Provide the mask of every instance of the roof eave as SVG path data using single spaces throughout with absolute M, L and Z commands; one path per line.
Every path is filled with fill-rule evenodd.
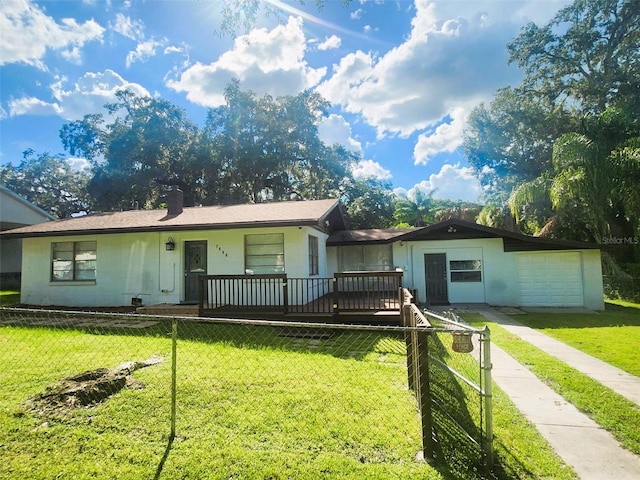
M 69 230 L 60 231 L 20 232 L 12 233 L 8 231 L 0 233 L 0 237 L 8 239 L 13 238 L 32 238 L 93 235 L 139 233 L 168 232 L 184 231 L 223 230 L 246 228 L 292 227 L 307 226 L 322 230 L 317 220 L 287 220 L 275 222 L 274 221 L 264 222 L 256 221 L 237 223 L 211 224 L 179 225 L 167 226 L 163 225 L 157 226 L 132 227 L 122 228 L 112 228 Z

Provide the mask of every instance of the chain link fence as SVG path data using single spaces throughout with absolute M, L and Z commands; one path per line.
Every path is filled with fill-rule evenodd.
M 477 402 L 477 390 L 460 375 L 476 375 L 482 363 L 476 353 L 453 353 L 449 345 L 452 333 L 445 327 L 428 328 L 426 324 L 401 327 L 357 326 L 79 312 L 9 308 L 0 308 L 0 455 L 0 478 L 177 478 L 190 471 L 191 478 L 426 478 L 423 465 L 415 461 L 418 451 L 437 461 L 457 462 L 457 469 L 479 477 L 487 463 L 485 410 Z M 407 350 L 412 338 L 428 334 L 429 363 L 427 376 L 411 359 L 424 359 L 423 349 Z M 421 393 L 431 391 L 432 425 L 421 406 Z M 444 367 L 455 364 L 455 371 Z
M 634 302 L 640 302 L 640 278 L 634 277 L 627 275 L 603 275 L 603 285 L 605 297 L 611 299 L 619 299 Z
M 415 392 L 422 419 L 424 452 L 427 456 L 442 460 L 457 470 L 466 469 L 470 474 L 481 476 L 493 467 L 492 383 L 491 378 L 490 329 L 477 330 L 464 323 L 462 319 L 450 312 L 447 317 L 425 309 L 421 312 L 414 304 L 405 304 L 403 312 L 403 325 L 423 327 L 406 334 L 408 375 L 410 388 Z

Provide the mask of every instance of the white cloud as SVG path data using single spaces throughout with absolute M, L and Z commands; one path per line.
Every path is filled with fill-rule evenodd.
M 72 170 L 79 171 L 87 170 L 90 168 L 90 164 L 85 158 L 75 157 L 68 157 L 66 160 L 69 165 L 71 166 Z
M 140 40 L 144 38 L 144 23 L 139 20 L 133 20 L 129 17 L 119 13 L 117 13 L 115 22 L 109 26 L 115 31 L 121 35 L 135 41 Z
M 335 35 L 331 35 L 333 36 L 326 38 L 324 42 L 318 44 L 317 48 L 322 51 L 339 48 L 341 44 L 341 38 Z
M 164 46 L 165 41 L 148 40 L 146 41 L 140 42 L 137 46 L 135 51 L 130 51 L 126 58 L 126 65 L 128 69 L 133 63 L 137 61 L 144 62 L 149 58 L 156 55 L 156 51 Z
M 251 90 L 260 95 L 267 93 L 274 95 L 292 95 L 316 85 L 326 73 L 326 68 L 312 69 L 304 59 L 306 44 L 305 36 L 302 30 L 302 19 L 290 17 L 286 24 L 277 26 L 273 30 L 255 29 L 248 34 L 235 39 L 233 49 L 220 56 L 216 62 L 206 65 L 198 62 L 182 72 L 176 80 L 166 79 L 167 86 L 179 92 L 185 92 L 188 100 L 199 105 L 214 107 L 224 104 L 223 90 L 234 77 L 240 81 L 241 88 Z
M 2 37 L 0 44 L 0 65 L 15 63 L 23 63 L 34 66 L 42 70 L 48 70 L 42 60 L 47 50 L 60 51 L 65 58 L 77 62 L 80 54 L 80 49 L 87 42 L 102 39 L 104 28 L 94 21 L 90 20 L 80 24 L 74 19 L 66 18 L 57 23 L 54 19 L 46 15 L 40 7 L 27 0 L 0 1 L 0 30 Z
M 361 143 L 353 138 L 351 127 L 347 121 L 341 115 L 331 114 L 327 117 L 323 117 L 320 121 L 318 127 L 318 133 L 319 137 L 325 144 L 330 145 L 339 144 L 351 151 L 358 153 L 362 153 L 362 147 Z
M 546 21 L 568 0 L 541 2 L 532 1 L 500 2 L 485 0 L 470 2 L 434 2 L 427 0 L 416 0 L 410 33 L 404 42 L 378 57 L 370 52 L 358 51 L 345 56 L 333 68 L 331 76 L 316 88 L 331 103 L 341 105 L 347 112 L 359 115 L 377 130 L 378 136 L 397 135 L 403 137 L 437 126 L 447 115 L 456 118 L 448 125 L 435 132 L 424 134 L 416 148 L 416 161 L 423 161 L 438 151 L 448 151 L 458 142 L 465 120 L 459 113 L 454 117 L 454 112 L 470 111 L 470 106 L 492 98 L 496 88 L 519 81 L 521 74 L 515 67 L 508 67 L 506 44 L 518 34 L 520 28 L 534 9 L 531 5 L 541 5 L 536 20 Z
M 115 72 L 108 69 L 103 72 L 88 72 L 79 79 L 75 84 L 68 86 L 66 78 L 60 78 L 51 86 L 52 94 L 56 101 L 52 112 L 68 120 L 76 120 L 82 118 L 85 114 L 104 113 L 104 104 L 116 101 L 115 93 L 119 90 L 130 89 L 138 96 L 148 96 L 149 92 L 143 87 L 138 84 L 128 82 Z M 21 114 L 33 113 L 38 105 L 34 103 L 34 108 L 29 111 L 25 111 Z
M 453 152 L 462 144 L 463 131 L 467 116 L 463 108 L 455 108 L 450 115 L 450 122 L 441 123 L 433 132 L 420 134 L 414 149 L 414 163 L 426 165 L 432 156 L 442 152 Z
M 171 45 L 167 47 L 166 47 L 163 52 L 165 55 L 175 53 L 182 54 L 186 54 L 187 50 L 184 46 L 180 47 L 172 45 Z
M 63 109 L 56 103 L 49 103 L 34 97 L 23 97 L 18 99 L 13 99 L 8 102 L 9 112 L 9 116 L 16 116 L 28 114 L 31 115 L 59 115 Z
M 438 173 L 431 174 L 428 180 L 424 180 L 408 190 L 400 188 L 393 190 L 399 198 L 405 198 L 414 199 L 416 190 L 425 193 L 433 192 L 433 198 L 477 202 L 483 191 L 477 178 L 474 176 L 472 168 L 468 167 L 462 167 L 458 164 L 455 165 L 445 164 Z
M 55 102 L 49 102 L 33 97 L 23 97 L 9 101 L 9 116 L 30 115 L 56 115 L 68 120 L 74 120 L 81 119 L 85 114 L 100 113 L 105 113 L 104 105 L 116 101 L 115 93 L 119 90 L 130 89 L 138 96 L 150 96 L 149 92 L 143 87 L 138 84 L 128 82 L 115 72 L 108 69 L 103 72 L 88 72 L 84 75 L 73 85 L 67 86 L 68 82 L 66 78 L 60 77 L 50 86 Z
M 380 165 L 379 163 L 372 160 L 361 160 L 351 169 L 354 177 L 358 179 L 374 178 L 384 180 L 392 178 L 392 173 Z
M 355 20 L 360 19 L 363 13 L 363 10 L 361 9 L 357 9 L 350 14 L 350 18 L 353 20 Z

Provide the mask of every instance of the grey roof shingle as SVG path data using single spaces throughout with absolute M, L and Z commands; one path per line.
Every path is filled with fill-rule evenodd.
M 269 226 L 277 226 L 320 225 L 339 205 L 338 199 L 298 201 L 223 206 L 191 207 L 184 208 L 181 214 L 169 217 L 166 210 L 137 210 L 94 214 L 39 224 L 7 231 L 1 234 L 6 237 L 30 237 L 101 233 L 117 233 L 143 231 L 197 230 Z

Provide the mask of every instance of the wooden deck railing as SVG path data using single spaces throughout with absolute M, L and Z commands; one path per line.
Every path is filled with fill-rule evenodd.
M 342 312 L 400 311 L 401 305 L 399 294 L 402 283 L 402 272 L 386 272 L 352 272 L 336 273 L 332 278 L 289 278 L 284 274 L 254 275 L 210 275 L 200 277 L 199 309 L 201 313 L 245 312 L 256 311 L 285 314 L 315 314 L 338 315 Z

